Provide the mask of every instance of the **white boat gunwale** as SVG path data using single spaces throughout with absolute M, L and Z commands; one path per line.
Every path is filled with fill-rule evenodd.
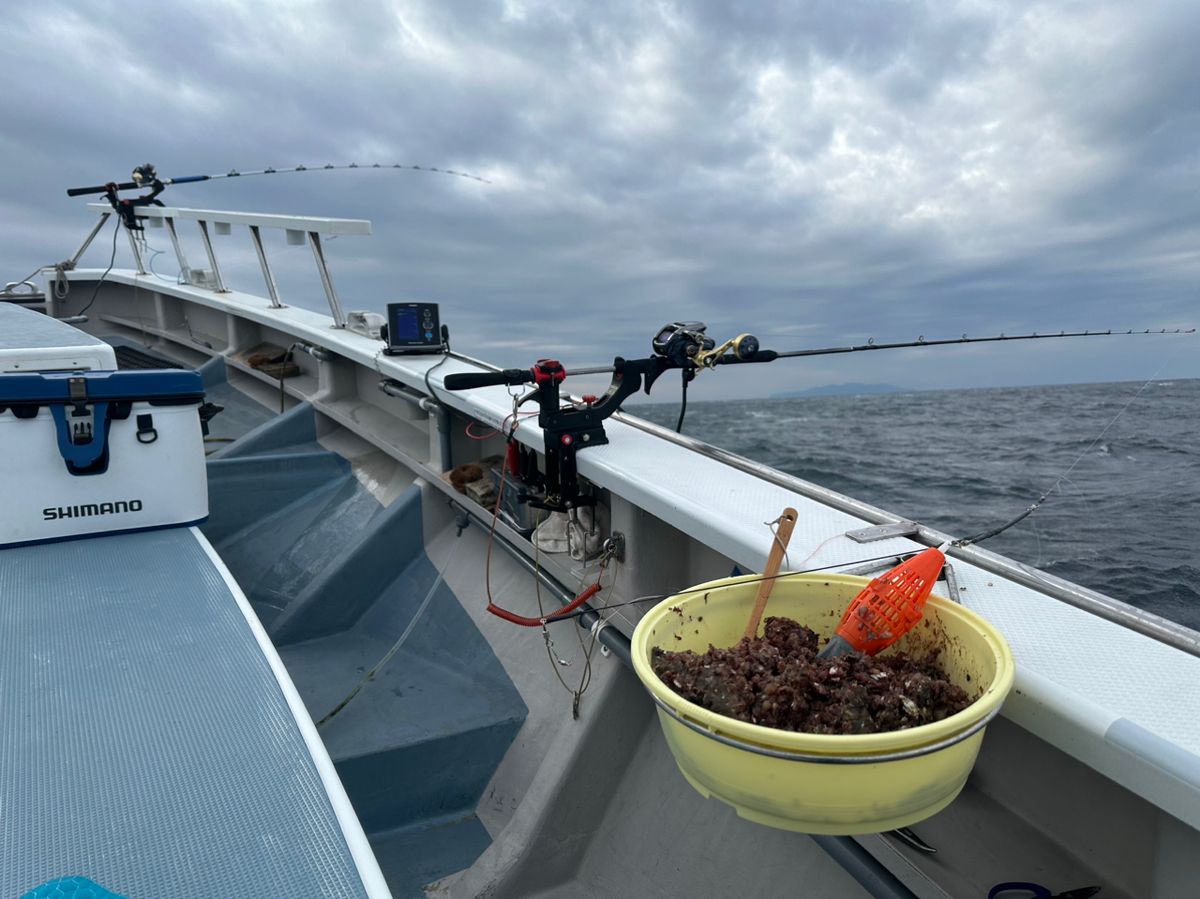
M 1003 714 L 1192 825 L 1200 828 L 1200 698 L 1176 697 L 1167 702 L 1113 686 L 1200 680 L 1200 658 L 1190 653 L 1200 635 L 1164 620 L 1162 630 L 1182 637 L 1178 647 L 1071 606 L 1045 592 L 1058 579 L 976 547 L 951 551 L 959 580 L 975 609 L 999 625 L 1011 641 L 1017 661 L 1017 684 Z M 656 428 L 622 418 L 608 423 L 610 443 L 578 454 L 579 474 L 633 508 L 641 508 L 705 546 L 713 556 L 758 571 L 766 561 L 765 511 L 795 505 L 803 522 L 819 515 L 822 521 L 807 536 L 801 526 L 791 540 L 794 556 L 814 550 L 830 535 L 898 517 L 820 487 L 798 491 L 806 483 L 777 472 L 769 482 L 754 472 L 730 467 L 731 455 L 688 438 L 664 443 Z M 150 325 L 149 332 L 206 357 L 222 356 L 238 370 L 249 370 L 232 357 L 251 348 L 236 341 L 238 319 L 328 351 L 332 360 L 304 359 L 310 390 L 284 389 L 412 466 L 454 500 L 462 501 L 440 478 L 435 465 L 420 459 L 417 444 L 408 452 L 368 431 L 346 411 L 348 399 L 389 414 L 363 386 L 388 377 L 423 395 L 425 370 L 441 362 L 441 356 L 395 357 L 383 355 L 381 342 L 334 326 L 327 315 L 293 307 L 273 308 L 261 297 L 235 291 L 220 293 L 115 269 L 105 280 L 225 315 L 229 339 L 221 349 L 199 346 L 184 329 Z M 437 399 L 457 413 L 497 429 L 511 410 L 511 398 L 502 386 L 452 393 L 440 388 L 444 374 L 478 371 L 479 363 L 453 354 L 431 376 Z M 1075 675 L 1091 665 L 1075 646 L 1046 652 L 1038 643 L 1055 642 L 1056 627 L 1089 645 L 1119 647 L 1103 680 Z M 908 553 L 925 545 L 899 536 L 871 544 L 871 556 Z M 681 466 L 707 487 L 704 500 L 669 480 Z M 997 560 L 1026 573 L 1037 588 L 1015 582 L 980 563 Z M 863 547 L 854 546 L 850 559 L 825 549 L 810 564 L 852 564 L 863 556 Z M 541 450 L 542 432 L 532 421 L 523 423 L 515 436 L 529 447 Z M 1127 610 L 1129 621 L 1157 618 L 1096 593 L 1113 608 Z M 1046 625 L 1033 641 L 1021 632 L 1020 622 L 1030 617 Z M 102 274 L 95 269 L 69 272 L 71 282 L 93 283 Z M 626 607 L 610 618 L 628 632 L 636 618 Z M 132 318 L 100 312 L 100 319 L 136 330 Z M 999 587 L 1005 595 L 983 606 L 974 601 Z M 727 573 L 710 568 L 700 579 Z M 1095 593 L 1069 584 L 1083 595 Z
M 1086 870 L 1105 871 L 1105 891 L 1121 896 L 1170 895 L 1191 880 L 1200 839 L 1200 709 L 1194 696 L 1163 696 L 1197 677 L 1200 633 L 975 546 L 951 553 L 965 600 L 1008 634 L 1017 657 L 1018 683 L 1000 718 L 993 720 L 972 788 L 928 825 L 931 833 L 983 861 L 962 829 L 999 825 L 1011 842 L 1008 856 L 1071 877 Z M 73 269 L 112 211 L 100 203 L 101 220 L 71 261 L 44 271 L 41 297 L 14 296 L 22 305 L 39 298 L 50 315 L 69 319 L 80 311 L 97 280 L 103 280 L 86 331 L 161 347 L 192 366 L 221 358 L 230 387 L 270 408 L 307 404 L 319 430 L 342 447 L 359 443 L 379 449 L 421 486 L 426 513 L 425 540 L 434 564 L 456 545 L 453 517 L 443 500 L 486 526 L 492 516 L 462 498 L 440 477 L 449 446 L 456 462 L 473 461 L 503 448 L 500 440 L 469 443 L 456 432 L 466 422 L 500 426 L 512 408 L 502 387 L 451 395 L 440 387 L 444 375 L 494 367 L 456 352 L 432 375 L 436 403 L 425 398 L 427 371 L 440 357 L 386 357 L 379 342 L 348 331 L 318 242 L 326 221 L 352 222 L 348 233 L 369 233 L 369 222 L 162 207 L 136 213 L 167 224 L 181 267 L 187 268 L 174 228 L 175 218 L 199 221 L 212 273 L 188 271 L 192 284 L 174 284 L 142 272 Z M 815 519 L 806 540 L 793 538 L 793 557 L 812 549 L 808 565 L 854 566 L 841 547 L 821 550 L 826 536 L 846 528 L 897 521 L 896 515 L 619 412 L 607 424 L 612 443 L 579 455 L 579 474 L 604 490 L 613 528 L 626 533 L 628 557 L 602 604 L 727 575 L 731 564 L 758 571 L 769 544 L 761 519 L 784 503 L 801 507 Z M 560 847 L 543 829 L 556 818 L 553 796 L 583 798 L 571 782 L 599 721 L 585 717 L 583 729 L 564 727 L 535 768 L 552 786 L 532 784 L 516 746 L 495 774 L 493 790 L 514 789 L 524 798 L 512 814 L 486 815 L 495 842 L 474 865 L 432 888 L 437 895 L 527 896 L 529 862 Z M 873 838 L 812 838 L 875 896 L 945 895 L 945 889 L 979 889 L 981 871 L 959 880 L 880 835 Z M 257 228 L 288 228 L 290 243 L 311 243 L 332 316 L 280 304 Z M 224 289 L 206 224 L 248 225 L 271 298 Z M 562 600 L 587 572 L 580 565 L 552 556 L 535 557 L 527 540 L 501 520 L 495 530 L 519 578 L 538 574 Z M 602 669 L 592 698 L 601 720 L 614 714 L 650 721 L 650 705 L 630 695 L 624 670 Z M 1061 779 L 1067 792 L 1083 789 L 1122 817 L 1111 825 L 1069 822 L 1052 803 Z M 301 374 L 280 382 L 252 368 L 245 357 L 261 343 L 311 350 L 296 358 Z M 455 587 L 464 607 L 499 652 L 520 642 L 469 599 L 476 586 L 464 571 Z M 620 653 L 638 612 L 624 608 L 580 620 Z M 876 550 L 896 555 L 945 541 L 945 536 L 922 526 L 915 541 L 900 537 L 852 550 L 857 558 Z M 671 466 L 693 470 L 720 501 L 703 503 L 671 481 Z M 637 751 L 661 777 L 676 772 L 645 731 Z M 579 865 L 570 895 L 588 895 L 585 870 L 597 854 L 583 844 L 588 862 L 568 852 L 562 863 Z M 1129 867 L 1108 857 L 1119 840 L 1156 854 Z M 502 657 L 514 680 L 532 685 L 525 654 Z M 542 450 L 540 429 L 525 422 L 516 437 L 530 448 Z M 1057 848 L 1080 846 L 1092 861 L 1058 863 Z M 1053 637 L 1079 634 L 1084 647 L 1056 648 Z M 1088 656 L 1086 643 L 1104 645 L 1106 668 Z M 612 840 L 607 814 L 591 839 Z M 820 864 L 805 869 L 819 884 L 826 875 Z M 694 882 L 703 893 L 720 887 L 719 880 Z M 755 507 L 756 515 L 737 514 L 730 503 Z M 660 799 L 668 804 L 682 800 L 669 786 Z M 638 795 L 631 834 L 642 827 Z M 1049 619 L 1051 640 L 1032 626 Z M 651 846 L 657 835 L 652 825 L 641 837 Z M 1128 680 L 1125 690 L 1112 690 L 1112 679 Z M 771 840 L 754 837 L 754 855 Z M 142 269 L 138 246 L 129 235 L 134 259 Z M 1136 681 L 1136 658 L 1149 676 Z M 741 839 L 724 827 L 721 839 Z

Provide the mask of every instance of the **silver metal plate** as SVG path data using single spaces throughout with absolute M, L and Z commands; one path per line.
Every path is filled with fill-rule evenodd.
M 914 521 L 903 520 L 894 523 L 869 527 L 847 531 L 845 536 L 861 544 L 873 542 L 893 537 L 905 537 L 917 534 L 919 527 Z

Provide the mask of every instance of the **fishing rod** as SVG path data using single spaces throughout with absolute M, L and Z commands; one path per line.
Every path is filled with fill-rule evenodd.
M 865 344 L 842 347 L 832 347 L 816 349 L 805 349 L 773 353 L 772 358 L 808 357 L 865 351 L 975 343 L 1021 340 L 1032 340 L 1079 337 L 1120 336 L 1150 334 L 1194 334 L 1196 329 L 1166 329 L 1156 330 L 1090 330 L 1067 332 L 1034 333 L 1015 335 L 1002 334 L 986 337 L 969 337 L 965 334 L 958 338 L 927 340 L 922 336 L 915 341 L 879 344 L 872 338 Z
M 379 164 L 361 165 L 353 163 L 345 165 L 298 166 L 278 168 L 270 167 L 261 170 L 239 171 L 235 169 L 225 173 L 184 176 L 169 178 L 157 178 L 154 165 L 147 163 L 134 169 L 131 182 L 115 183 L 116 190 L 130 190 L 148 187 L 156 180 L 165 187 L 174 184 L 193 183 L 219 179 L 300 172 L 359 169 L 387 169 L 425 172 L 455 176 L 489 184 L 493 182 L 481 177 L 460 171 L 429 166 L 394 164 Z M 71 197 L 84 195 L 106 193 L 112 184 L 95 186 L 71 188 L 66 193 Z
M 869 351 L 993 342 L 1088 337 L 1176 334 L 1195 334 L 1196 328 L 1061 331 L 1056 332 L 970 337 L 965 334 L 957 338 L 929 340 L 920 335 L 915 341 L 878 343 L 871 337 L 865 344 L 780 351 L 745 348 L 746 339 L 757 341 L 750 335 L 741 335 L 735 339 L 743 342 L 741 351 L 730 352 L 711 346 L 705 351 L 701 342 L 712 339 L 703 337 L 706 326 L 701 323 L 677 322 L 662 328 L 655 340 L 665 344 L 671 338 L 666 332 L 681 333 L 696 350 L 696 371 L 716 365 L 767 362 L 783 358 L 811 357 Z M 570 372 L 575 375 L 585 375 L 607 373 L 614 371 L 612 364 L 587 367 L 575 367 Z
M 535 398 L 539 404 L 538 423 L 544 433 L 545 473 L 536 478 L 545 488 L 518 496 L 519 501 L 553 512 L 596 504 L 596 492 L 584 493 L 578 480 L 576 458 L 578 450 L 608 443 L 603 423 L 626 399 L 643 389 L 648 396 L 654 383 L 667 370 L 680 369 L 683 391 L 677 432 L 681 430 L 686 404 L 688 383 L 703 371 L 721 365 L 767 363 L 783 358 L 819 356 L 852 352 L 1002 341 L 1158 334 L 1195 334 L 1195 328 L 1113 331 L 1094 330 L 960 338 L 884 343 L 869 342 L 861 345 L 784 351 L 764 350 L 754 336 L 745 332 L 718 345 L 702 322 L 674 322 L 660 328 L 651 340 L 652 356 L 640 359 L 615 358 L 612 365 L 574 368 L 571 375 L 611 373 L 612 381 L 603 396 L 588 395 L 563 405 L 559 389 L 569 372 L 557 359 L 539 359 L 531 368 L 450 374 L 443 379 L 444 389 L 455 391 L 495 385 L 518 386 L 532 383 L 535 389 L 524 395 L 514 394 L 513 420 L 520 405 Z M 532 460 L 522 458 L 511 431 L 506 435 L 510 444 L 508 466 L 513 475 L 532 468 Z
M 94 194 L 105 194 L 113 208 L 120 214 L 123 222 L 128 230 L 143 230 L 134 212 L 137 207 L 163 204 L 156 198 L 168 185 L 200 182 L 221 179 L 277 174 L 351 169 L 402 170 L 452 176 L 489 184 L 493 182 L 479 176 L 457 170 L 428 166 L 397 164 L 379 164 L 361 165 L 354 163 L 343 165 L 329 164 L 311 167 L 303 165 L 280 168 L 269 167 L 260 170 L 240 171 L 234 169 L 225 173 L 183 176 L 170 178 L 159 178 L 154 164 L 146 163 L 133 169 L 130 182 L 110 182 L 103 185 L 69 188 L 66 193 L 71 197 Z M 118 199 L 118 191 L 150 188 L 149 194 L 129 199 Z

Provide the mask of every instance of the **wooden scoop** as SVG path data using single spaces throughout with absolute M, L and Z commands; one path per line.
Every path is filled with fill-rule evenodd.
M 760 622 L 778 574 L 798 516 L 797 510 L 789 507 L 784 510 L 778 521 L 779 526 L 776 532 L 753 610 L 743 637 L 751 639 L 756 637 Z

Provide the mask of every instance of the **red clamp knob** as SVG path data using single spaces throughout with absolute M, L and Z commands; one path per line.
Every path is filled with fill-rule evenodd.
M 540 384 L 553 381 L 561 382 L 566 378 L 566 372 L 559 361 L 550 359 L 540 359 L 531 370 L 536 384 Z

